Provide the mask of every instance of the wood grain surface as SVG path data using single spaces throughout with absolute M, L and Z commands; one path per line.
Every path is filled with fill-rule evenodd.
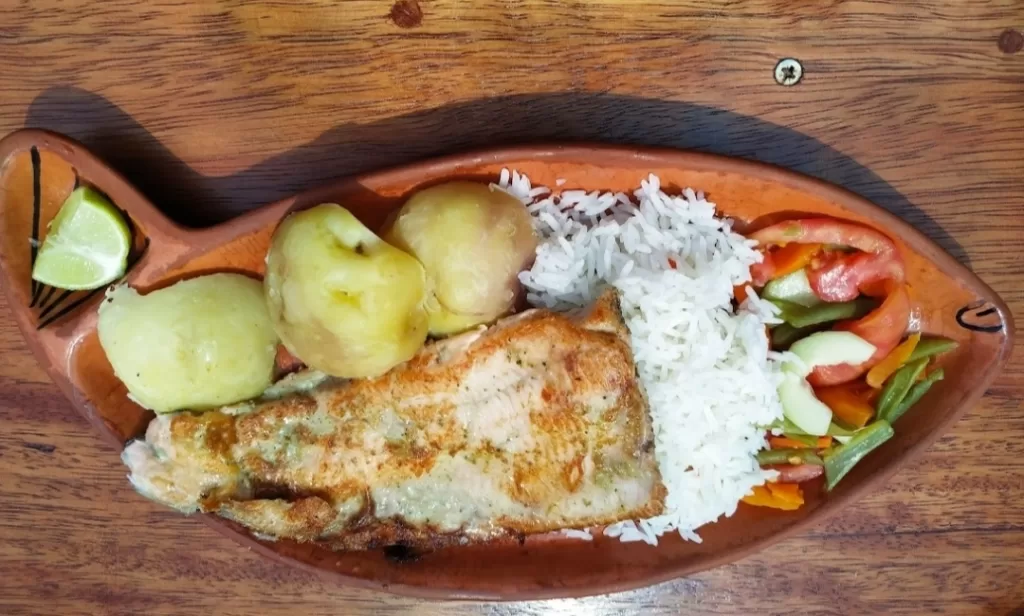
M 924 1 L 765 0 L 725 1 L 543 0 L 266 1 L 9 0 L 0 4 L 0 133 L 30 125 L 65 132 L 108 159 L 172 216 L 189 225 L 206 225 L 335 177 L 475 146 L 554 139 L 593 140 L 693 148 L 780 164 L 846 186 L 913 222 L 1002 293 L 1018 316 L 1024 313 L 1024 137 L 1024 4 L 1020 0 Z M 0 614 L 225 614 L 302 613 L 455 615 L 496 614 L 858 614 L 879 613 L 1024 614 L 1024 356 L 1019 352 L 983 401 L 917 463 L 903 470 L 886 488 L 813 531 L 736 564 L 645 590 L 588 599 L 509 604 L 431 604 L 327 584 L 307 574 L 265 562 L 197 523 L 150 504 L 130 491 L 116 453 L 93 434 L 35 363 L 3 306 L 0 314 Z M 799 85 L 783 88 L 772 79 L 773 66 L 782 57 L 800 58 L 806 72 Z

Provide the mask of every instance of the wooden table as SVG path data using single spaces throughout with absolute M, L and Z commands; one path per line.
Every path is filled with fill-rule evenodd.
M 447 0 L 342 2 L 337 0 L 245 1 L 38 0 L 0 5 L 0 134 L 28 125 L 69 133 L 111 161 L 167 212 L 185 223 L 205 225 L 335 177 L 474 146 L 532 140 L 583 139 L 693 148 L 774 162 L 843 185 L 912 220 L 995 287 L 1020 315 L 1024 305 L 1024 63 L 1019 31 L 1024 30 L 1024 4 L 1018 0 L 853 1 L 835 0 L 667 1 Z M 1019 353 L 985 399 L 925 456 L 877 493 L 821 527 L 731 566 L 645 590 L 597 598 L 503 605 L 433 604 L 326 584 L 310 575 L 265 562 L 206 528 L 143 500 L 130 490 L 116 453 L 99 440 L 38 368 L 9 317 L 0 320 L 0 614 L 329 613 L 487 614 L 888 613 L 1023 614 L 1024 598 L 1024 357 Z M 793 88 L 776 85 L 772 68 L 784 56 L 801 60 L 805 76 Z

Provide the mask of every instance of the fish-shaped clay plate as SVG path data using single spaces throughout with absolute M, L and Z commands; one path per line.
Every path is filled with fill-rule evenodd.
M 24 130 L 0 141 L 0 270 L 9 305 L 32 350 L 58 386 L 104 439 L 118 448 L 142 434 L 152 415 L 131 401 L 100 348 L 96 332 L 96 309 L 103 291 L 68 293 L 34 284 L 30 276 L 32 262 L 50 221 L 74 186 L 85 182 L 106 193 L 131 221 L 135 240 L 125 281 L 145 292 L 197 273 L 227 270 L 261 275 L 272 231 L 287 212 L 323 202 L 342 203 L 374 230 L 416 189 L 451 179 L 495 180 L 503 167 L 526 173 L 536 185 L 553 186 L 563 178 L 562 189 L 630 191 L 649 173 L 660 175 L 662 187 L 702 189 L 725 215 L 747 222 L 794 212 L 834 216 L 868 223 L 894 238 L 906 261 L 909 282 L 923 330 L 956 339 L 961 346 L 944 361 L 946 376 L 898 423 L 895 437 L 860 463 L 831 494 L 808 490 L 806 505 L 794 513 L 741 505 L 735 515 L 701 528 L 702 543 L 686 542 L 674 534 L 664 536 L 657 547 L 598 536 L 592 543 L 555 535 L 414 553 L 396 547 L 365 552 L 335 552 L 309 544 L 259 540 L 234 524 L 209 514 L 200 520 L 264 556 L 310 570 L 343 583 L 425 597 L 507 599 L 570 597 L 629 589 L 668 580 L 735 560 L 820 521 L 881 485 L 902 464 L 921 453 L 983 395 L 1010 354 L 1014 327 L 1007 306 L 990 288 L 921 233 L 893 215 L 841 188 L 764 164 L 692 152 L 596 145 L 544 145 L 501 148 L 446 157 L 351 178 L 271 204 L 211 229 L 185 229 L 171 222 L 114 170 L 67 137 L 36 130 Z M 111 464 L 121 463 L 112 452 Z

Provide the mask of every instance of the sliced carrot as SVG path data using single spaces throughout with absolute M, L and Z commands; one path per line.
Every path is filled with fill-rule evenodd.
M 744 496 L 741 500 L 745 503 L 756 506 L 760 506 L 771 507 L 774 500 L 769 490 L 763 486 L 755 486 L 751 489 L 751 493 Z
M 856 394 L 861 397 L 873 406 L 874 406 L 881 394 L 881 390 L 873 388 L 863 382 L 857 382 L 860 388 L 854 388 Z
M 874 388 L 878 389 L 882 387 L 887 379 L 904 365 L 913 352 L 919 342 L 921 337 L 920 333 L 915 333 L 898 345 L 877 364 L 868 371 L 866 378 L 867 384 Z
M 829 387 L 815 388 L 815 396 L 833 411 L 834 415 L 845 423 L 857 428 L 864 427 L 871 419 L 875 413 L 874 405 L 862 391 L 864 387 L 862 382 L 853 382 Z
M 806 267 L 822 248 L 822 244 L 814 244 L 790 243 L 772 252 L 772 260 L 774 268 L 772 278 L 780 278 Z
M 880 390 L 871 387 L 863 380 L 858 380 L 843 384 L 843 387 L 848 388 L 851 393 L 873 405 L 874 405 L 880 395 Z
M 743 497 L 742 501 L 750 505 L 774 508 L 784 510 L 797 510 L 803 503 L 803 496 L 799 486 L 792 484 L 774 484 L 770 483 L 765 486 L 756 486 L 752 488 L 752 493 Z
M 771 449 L 791 449 L 808 448 L 809 446 L 801 442 L 781 436 L 771 436 L 768 438 Z
M 746 289 L 748 285 L 747 284 L 743 284 L 734 287 L 733 291 L 735 300 L 740 304 L 742 304 L 748 298 L 748 294 Z
M 791 439 L 784 436 L 770 436 L 768 440 L 772 449 L 812 448 L 810 446 L 802 442 Z M 812 447 L 816 449 L 824 449 L 831 445 L 832 439 L 829 435 L 817 438 L 817 443 Z
M 767 487 L 772 496 L 778 500 L 793 504 L 798 507 L 804 503 L 802 490 L 798 484 L 782 483 L 768 483 Z

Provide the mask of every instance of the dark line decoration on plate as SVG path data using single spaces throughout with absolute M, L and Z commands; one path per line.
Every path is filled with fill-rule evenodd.
M 56 291 L 56 287 L 50 287 L 48 285 L 46 290 L 41 296 L 39 300 L 39 306 L 45 306 L 52 296 Z
M 48 318 L 39 323 L 36 329 L 39 330 L 67 315 L 81 305 L 87 302 L 99 293 L 104 291 L 113 285 L 118 284 L 124 280 L 138 262 L 143 258 L 150 244 L 149 238 L 145 238 L 142 248 L 134 259 L 127 265 L 125 273 L 120 279 L 102 287 L 93 290 L 76 300 Z M 74 292 L 68 290 L 63 296 L 48 309 L 48 311 L 61 302 Z M 40 319 L 44 319 L 46 314 L 41 312 Z M 132 224 L 132 228 L 134 231 L 134 225 Z
M 972 331 L 987 333 L 997 333 L 1003 330 L 1004 325 L 1001 320 L 997 323 L 993 324 L 988 324 L 973 322 L 974 320 L 992 315 L 997 313 L 997 309 L 989 304 L 984 300 L 980 300 L 966 305 L 958 310 L 955 317 L 958 324 L 963 328 Z
M 69 297 L 77 291 L 70 290 L 64 290 L 57 298 L 54 302 L 49 305 L 42 308 L 39 317 L 40 319 L 44 318 L 53 310 Z
M 58 295 L 51 304 L 46 305 L 46 302 L 52 294 L 58 290 L 56 287 L 51 287 L 46 295 L 46 299 L 40 302 L 40 309 L 41 311 L 39 317 L 43 318 L 76 291 L 65 291 Z
M 39 231 L 41 211 L 41 157 L 37 146 L 32 146 L 30 150 L 33 178 L 33 204 L 32 235 L 30 241 L 30 268 L 34 267 L 39 247 Z M 30 277 L 32 300 L 30 307 L 34 306 L 37 302 L 42 285 Z
M 74 302 L 68 305 L 48 319 L 41 322 L 36 329 L 39 330 L 62 317 L 93 297 L 98 293 L 104 290 L 107 287 L 101 287 L 91 291 Z M 68 291 L 62 295 L 60 301 L 62 301 L 72 294 L 72 291 Z M 40 314 L 41 319 L 45 317 L 45 314 Z
M 59 289 L 43 284 L 31 279 L 31 289 L 32 297 L 29 308 L 39 306 L 38 323 L 36 329 L 40 330 L 69 314 L 77 308 L 111 286 L 105 285 L 79 296 L 70 303 L 62 307 L 66 300 L 81 292 L 72 290 L 65 290 L 54 296 Z M 32 146 L 30 150 L 33 173 L 33 210 L 32 235 L 30 239 L 31 257 L 31 267 L 34 267 L 40 244 L 39 234 L 41 223 L 42 196 L 41 177 L 41 158 L 37 146 Z M 143 257 L 149 246 L 149 238 L 145 238 L 141 249 L 135 254 L 130 256 L 124 275 L 112 284 L 119 284 Z M 134 222 L 125 210 L 118 208 L 128 225 L 132 244 L 134 247 L 138 230 Z M 72 191 L 82 187 L 82 181 L 77 168 L 72 167 L 74 178 Z

